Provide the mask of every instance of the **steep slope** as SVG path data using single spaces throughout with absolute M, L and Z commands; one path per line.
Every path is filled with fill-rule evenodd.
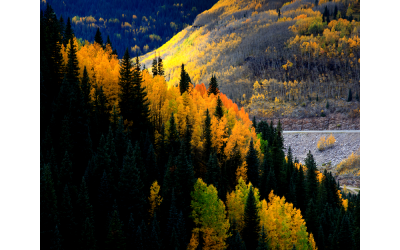
M 349 112 L 358 108 L 360 103 L 337 103 L 347 98 L 349 89 L 352 89 L 352 98 L 359 100 L 359 22 L 351 21 L 354 17 L 345 15 L 350 5 L 359 2 L 355 0 L 337 0 L 330 2 L 321 0 L 319 5 L 315 6 L 315 0 L 297 0 L 284 4 L 284 1 L 221 0 L 210 9 L 198 15 L 192 26 L 187 27 L 160 48 L 141 57 L 141 62 L 149 68 L 156 54 L 162 57 L 165 65 L 165 75 L 170 85 L 177 85 L 179 81 L 180 67 L 183 62 L 194 84 L 209 83 L 212 74 L 216 75 L 221 91 L 236 102 L 247 105 L 254 114 L 260 115 L 258 111 L 271 109 L 271 112 L 260 112 L 268 117 L 291 116 L 296 108 L 316 106 L 312 101 L 324 99 L 323 107 L 329 99 L 331 108 L 325 111 L 324 115 L 337 112 Z M 316 116 L 315 110 L 311 112 L 299 112 L 304 116 Z M 282 109 L 278 104 L 286 103 L 288 107 Z M 321 112 L 320 105 L 316 105 Z M 333 107 L 337 110 L 331 112 Z

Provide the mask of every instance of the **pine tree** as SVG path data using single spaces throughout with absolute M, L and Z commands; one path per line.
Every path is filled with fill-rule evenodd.
M 179 250 L 180 248 L 180 246 L 178 238 L 176 232 L 175 227 L 173 227 L 172 232 L 171 238 L 170 239 L 169 244 L 167 249 L 170 250 Z
M 204 158 L 208 159 L 207 158 L 211 153 L 212 147 L 211 138 L 212 140 L 211 133 L 211 118 L 208 109 L 206 111 L 206 116 L 204 126 L 204 131 L 203 133 L 205 142 L 204 145 Z
M 314 201 L 315 201 L 318 194 L 318 184 L 317 175 L 316 170 L 317 172 L 316 164 L 314 160 L 313 156 L 310 151 L 309 151 L 305 160 L 305 164 L 307 168 L 307 172 L 306 193 L 306 198 L 308 202 L 310 199 L 314 199 Z
M 329 102 L 327 101 L 326 105 L 326 109 L 329 109 Z
M 151 226 L 150 241 L 149 240 L 150 245 L 150 249 L 156 249 L 154 250 L 161 249 L 162 245 L 161 239 L 160 236 L 160 230 L 158 222 L 156 216 L 156 214 L 154 214 L 153 219 Z
M 348 94 L 347 102 L 351 102 L 352 100 L 352 93 L 350 88 Z
M 73 209 L 69 192 L 68 186 L 66 184 L 63 192 L 61 204 L 60 209 L 60 224 L 61 226 L 60 231 L 62 234 L 65 240 L 64 245 L 66 249 L 72 249 L 75 247 L 74 240 L 76 238 L 75 231 L 76 233 L 76 228 L 75 219 L 73 213 Z
M 145 250 L 146 248 L 145 242 L 143 238 L 143 234 L 142 232 L 141 225 L 139 225 L 136 232 L 135 239 L 135 249 L 140 250 Z
M 94 38 L 94 42 L 98 43 L 100 46 L 104 48 L 103 41 L 100 30 L 99 29 L 98 27 Z
M 58 225 L 56 225 L 55 229 L 53 231 L 52 243 L 50 249 L 53 250 L 59 250 L 63 249 L 63 239 L 58 228 Z
M 333 14 L 333 18 L 336 19 L 337 19 L 338 9 L 336 4 L 334 10 Z
M 255 116 L 253 116 L 252 126 L 257 130 L 257 125 Z
M 95 231 L 93 223 L 93 219 L 86 217 L 86 218 L 83 224 L 83 228 L 81 234 L 80 248 L 84 249 L 92 250 L 96 249 L 96 242 Z
M 41 200 L 40 198 L 41 204 L 40 215 L 41 225 L 40 229 L 41 233 L 41 238 L 43 245 L 48 247 L 53 237 L 53 231 L 57 224 L 59 224 L 58 218 L 57 199 L 54 187 L 52 176 L 49 165 L 45 164 L 41 171 L 41 175 L 40 186 L 41 190 L 40 192 Z
M 68 62 L 66 66 L 66 78 L 69 83 L 69 84 L 78 86 L 79 84 L 79 70 L 80 70 L 78 65 L 77 54 L 76 56 L 77 51 L 75 45 L 72 38 L 69 41 L 70 45 L 70 49 L 68 55 Z
M 213 75 L 212 75 L 209 85 L 208 94 L 209 96 L 212 92 L 215 95 L 217 95 L 219 92 L 217 80 L 215 76 Z
M 132 120 L 134 120 L 133 127 L 132 131 L 133 139 L 137 139 L 136 136 L 150 129 L 151 132 L 151 124 L 149 120 L 150 113 L 149 108 L 149 104 L 146 95 L 145 87 L 142 87 L 143 79 L 142 73 L 140 69 L 140 64 L 138 56 L 136 56 L 135 64 L 133 72 L 133 76 L 132 80 L 133 86 L 134 99 L 132 100 L 133 104 L 133 115 Z
M 221 100 L 218 94 L 217 103 L 217 104 L 214 115 L 219 119 L 221 119 L 222 118 L 224 114 L 222 101 Z
M 307 209 L 305 211 L 305 220 L 307 223 L 307 228 L 309 232 L 315 234 L 313 235 L 317 235 L 317 229 L 318 231 L 317 224 L 318 226 L 317 221 L 318 218 L 317 211 L 314 201 L 313 203 L 313 199 L 310 199 L 307 205 Z
M 248 181 L 252 183 L 253 185 L 257 187 L 259 184 L 259 160 L 257 152 L 254 147 L 253 139 L 251 139 L 248 152 L 246 156 L 247 168 L 247 173 Z
M 79 225 L 83 225 L 87 217 L 89 220 L 93 225 L 93 208 L 89 200 L 89 195 L 88 188 L 86 182 L 85 177 L 82 177 L 82 180 L 79 192 L 77 201 L 76 202 L 77 207 L 76 211 L 78 212 L 77 215 L 77 224 Z
M 130 60 L 130 56 L 127 48 L 122 59 L 120 66 L 120 74 L 118 83 L 120 87 L 120 92 L 119 96 L 120 98 L 119 105 L 123 119 L 132 120 L 134 119 L 132 109 L 133 109 L 132 102 L 134 98 L 133 75 L 132 65 Z
M 152 69 L 153 77 L 157 76 L 158 74 L 158 67 L 157 60 L 158 59 L 154 58 L 152 64 Z
M 151 143 L 147 154 L 145 166 L 149 173 L 149 179 L 150 183 L 152 183 L 156 180 L 160 180 L 162 175 L 161 175 L 159 167 L 158 169 L 157 159 L 154 150 L 153 146 Z
M 176 152 L 178 151 L 179 143 L 179 134 L 176 127 L 175 118 L 173 112 L 170 117 L 169 124 L 168 135 L 169 133 L 168 142 L 168 147 L 170 152 L 172 151 Z
M 91 95 L 90 93 L 91 89 L 91 85 L 88 73 L 87 72 L 86 66 L 84 66 L 83 75 L 82 79 L 81 80 L 81 88 L 83 97 L 83 101 L 85 106 L 85 109 L 89 116 L 90 116 L 92 108 L 91 105 Z
M 177 188 L 176 193 L 177 191 L 177 205 L 180 210 L 184 211 L 185 215 L 188 214 L 188 211 L 191 198 L 190 194 L 193 189 L 193 184 L 194 186 L 195 180 L 193 166 L 188 162 L 183 142 L 181 142 L 179 153 L 175 161 L 176 162 Z
M 72 163 L 70 159 L 69 155 L 67 151 L 65 151 L 64 157 L 61 164 L 59 179 L 60 183 L 61 186 L 65 186 L 67 183 L 68 185 L 72 184 L 72 173 L 73 175 L 72 168 Z
M 303 167 L 300 167 L 297 177 L 296 184 L 296 200 L 298 208 L 302 211 L 305 211 L 306 206 L 305 187 L 305 180 L 304 174 Z
M 158 66 L 158 70 L 157 74 L 161 76 L 164 76 L 164 71 L 162 59 L 159 55 L 158 60 L 158 64 L 157 62 Z
M 257 206 L 256 201 L 254 194 L 253 186 L 251 186 L 250 189 L 247 200 L 246 200 L 244 216 L 244 223 L 245 223 L 244 227 L 242 231 L 243 240 L 245 241 L 246 245 L 246 249 L 256 249 L 258 244 L 258 234 L 260 230 L 260 218 L 259 218 Z
M 325 249 L 325 238 L 323 230 L 321 223 L 318 230 L 318 236 L 316 242 L 319 248 L 321 249 Z
M 182 64 L 181 69 L 180 79 L 179 86 L 181 95 L 182 94 L 186 91 L 188 90 L 189 86 L 189 84 L 184 67 L 184 64 Z
M 354 243 L 352 237 L 352 233 L 350 224 L 349 219 L 347 215 L 344 215 L 342 220 L 341 223 L 337 238 L 338 242 L 338 249 L 342 249 L 347 250 L 353 249 Z
M 267 250 L 269 249 L 268 245 L 268 241 L 266 233 L 266 230 L 264 230 L 264 226 L 263 224 L 261 231 L 259 235 L 260 235 L 258 241 L 258 245 L 256 250 Z
M 126 244 L 125 241 L 125 235 L 122 228 L 123 226 L 118 214 L 118 210 L 113 210 L 111 220 L 109 225 L 107 237 L 105 242 L 107 247 L 107 249 L 125 249 Z
M 63 42 L 65 48 L 66 50 L 67 45 L 74 36 L 74 34 L 71 26 L 70 17 L 68 17 L 67 22 L 64 33 Z
M 140 221 L 145 214 L 146 199 L 143 182 L 141 178 L 141 174 L 138 167 L 140 159 L 136 159 L 140 152 L 135 152 L 130 142 L 129 142 L 126 154 L 124 158 L 123 165 L 120 176 L 120 180 L 118 190 L 120 194 L 121 206 L 121 216 L 123 221 L 127 221 L 129 215 L 132 211 L 135 221 Z
M 205 181 L 208 185 L 212 185 L 211 184 L 218 190 L 219 190 L 219 180 L 221 176 L 221 173 L 216 154 L 211 153 L 210 156 L 207 166 L 207 171 Z

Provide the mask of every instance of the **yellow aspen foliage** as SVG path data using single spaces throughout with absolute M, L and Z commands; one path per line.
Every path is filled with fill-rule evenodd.
M 320 138 L 317 144 L 317 146 L 318 150 L 322 151 L 329 148 L 333 147 L 336 140 L 333 135 L 332 133 L 327 139 L 325 136 L 324 136 Z
M 187 247 L 187 250 L 196 250 L 198 246 L 199 242 L 198 243 L 199 234 L 199 230 L 197 229 L 193 229 L 192 235 L 189 243 Z
M 340 176 L 341 175 L 346 174 L 350 174 L 354 176 L 360 176 L 360 156 L 358 151 L 356 154 L 353 151 L 352 154 L 347 158 L 341 161 L 336 167 L 336 169 Z
M 260 216 L 260 223 L 267 232 L 270 242 L 271 249 L 292 249 L 294 243 L 297 249 L 316 249 L 313 237 L 307 233 L 305 222 L 299 209 L 294 208 L 292 203 L 287 203 L 284 197 L 280 197 L 273 194 L 273 190 L 269 195 L 269 200 L 268 204 L 264 199 L 261 203 L 261 208 L 259 212 Z
M 217 148 L 217 153 L 224 153 L 222 152 L 221 151 L 223 146 L 226 142 L 228 139 L 228 133 L 227 120 L 225 116 L 224 116 L 220 119 L 219 119 L 215 116 L 213 116 L 211 120 L 211 127 L 212 145 L 216 150 Z
M 237 169 L 235 175 L 236 173 L 236 181 L 239 181 L 239 179 L 243 179 L 246 183 L 247 181 L 247 163 L 244 161 Z
M 203 240 L 205 244 L 202 248 L 206 249 L 225 249 L 226 245 L 225 241 L 229 236 L 228 230 L 230 226 L 229 221 L 226 216 L 225 204 L 218 198 L 218 193 L 216 189 L 213 185 L 208 185 L 199 178 L 194 185 L 194 189 L 191 193 L 192 200 L 191 201 L 191 208 L 193 209 L 191 215 L 194 221 L 195 225 L 193 232 L 194 236 L 198 231 L 202 232 Z
M 338 196 L 342 203 L 342 205 L 345 209 L 347 212 L 348 204 L 348 199 L 344 199 L 343 200 L 342 195 L 340 190 L 337 190 Z
M 150 209 L 149 208 L 150 216 L 153 217 L 155 211 L 160 205 L 163 199 L 162 198 L 159 194 L 160 188 L 157 181 L 154 181 L 151 187 L 150 188 L 150 195 L 148 199 L 149 199 Z
M 230 220 L 235 220 L 237 224 L 237 228 L 240 233 L 244 226 L 244 212 L 245 206 L 250 188 L 253 185 L 250 183 L 246 184 L 244 180 L 240 178 L 236 186 L 235 190 L 227 194 L 227 200 L 226 204 L 228 209 L 228 215 Z M 261 207 L 259 192 L 258 188 L 254 188 L 254 195 L 257 203 L 257 207 Z

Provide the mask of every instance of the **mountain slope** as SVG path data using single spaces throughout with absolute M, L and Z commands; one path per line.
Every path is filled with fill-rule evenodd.
M 216 74 L 221 91 L 238 103 L 243 102 L 255 109 L 266 109 L 265 103 L 276 104 L 286 102 L 292 108 L 303 102 L 305 106 L 312 105 L 309 101 L 324 98 L 324 106 L 329 99 L 330 105 L 338 110 L 340 105 L 335 100 L 348 98 L 348 90 L 352 88 L 352 97 L 359 100 L 359 22 L 352 21 L 352 16 L 345 16 L 347 3 L 353 4 L 358 2 L 345 0 L 329 2 L 321 0 L 319 6 L 314 6 L 315 0 L 299 0 L 284 4 L 283 1 L 221 0 L 210 9 L 198 15 L 192 26 L 187 27 L 158 49 L 141 57 L 141 61 L 149 69 L 156 53 L 163 58 L 166 78 L 170 85 L 177 85 L 179 81 L 180 67 L 183 62 L 194 84 L 204 83 L 208 84 L 212 74 Z M 345 112 L 360 107 L 353 103 L 345 108 Z M 308 116 L 314 116 L 316 112 L 311 112 Z M 324 13 L 326 8 L 328 19 Z M 325 113 L 330 114 L 328 109 Z

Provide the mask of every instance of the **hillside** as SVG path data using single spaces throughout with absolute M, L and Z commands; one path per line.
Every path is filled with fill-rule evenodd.
M 250 114 L 259 117 L 295 117 L 299 118 L 321 116 L 340 113 L 350 117 L 359 117 L 360 83 L 360 29 L 358 0 L 319 1 L 317 7 L 314 0 L 297 0 L 283 4 L 284 1 L 221 0 L 210 9 L 198 15 L 192 25 L 187 27 L 158 49 L 148 53 L 140 58 L 147 68 L 151 67 L 156 52 L 162 57 L 165 65 L 165 76 L 170 85 L 177 85 L 179 81 L 180 67 L 183 62 L 194 85 L 202 83 L 208 84 L 212 74 L 216 75 L 221 91 L 240 105 L 245 105 Z
M 180 31 L 193 22 L 194 18 L 200 13 L 210 8 L 218 0 L 207 0 L 203 1 L 183 0 L 178 1 L 172 0 L 153 0 L 149 5 L 147 1 L 103 0 L 68 1 L 48 0 L 40 0 L 40 8 L 43 12 L 47 7 L 47 3 L 51 5 L 58 17 L 62 17 L 63 21 L 61 25 L 65 26 L 69 16 L 72 27 L 77 38 L 93 42 L 96 31 L 99 28 L 103 36 L 104 43 L 108 35 L 113 46 L 117 51 L 120 59 L 122 57 L 127 47 L 132 56 L 145 53 L 159 47 Z

